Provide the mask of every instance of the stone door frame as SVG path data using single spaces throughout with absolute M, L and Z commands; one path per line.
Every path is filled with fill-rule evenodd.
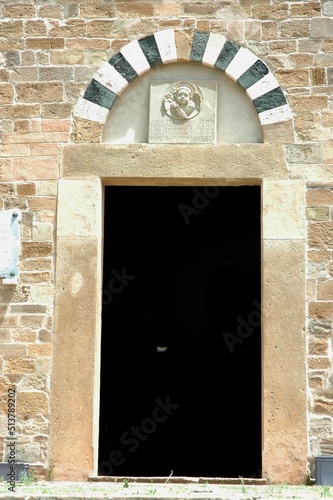
M 55 464 L 55 477 L 59 480 L 86 480 L 89 475 L 97 475 L 98 462 L 99 404 L 103 245 L 103 186 L 108 185 L 218 185 L 260 185 L 262 190 L 262 414 L 262 456 L 263 476 L 271 482 L 303 483 L 307 472 L 306 363 L 305 323 L 305 184 L 303 179 L 290 179 L 284 157 L 283 146 L 278 144 L 204 145 L 142 145 L 69 144 L 62 147 L 61 158 L 61 174 L 58 187 L 55 326 L 51 404 L 51 457 Z

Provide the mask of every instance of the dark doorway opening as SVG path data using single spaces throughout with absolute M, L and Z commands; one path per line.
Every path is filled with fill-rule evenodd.
M 119 476 L 164 476 L 261 477 L 261 345 L 260 322 L 260 187 L 133 187 L 111 186 L 105 188 L 105 227 L 102 328 L 99 451 L 99 474 Z

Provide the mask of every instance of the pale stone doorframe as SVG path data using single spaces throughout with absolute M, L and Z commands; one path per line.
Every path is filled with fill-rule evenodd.
M 54 359 L 52 394 L 52 457 L 56 463 L 56 479 L 84 479 L 97 472 L 100 364 L 99 355 L 101 337 L 103 185 L 262 185 L 262 411 L 263 475 L 273 482 L 299 483 L 304 482 L 307 470 L 306 376 L 305 367 L 305 218 L 305 185 L 303 180 L 289 180 L 282 146 L 273 144 L 204 146 L 158 145 L 115 146 L 98 144 L 82 145 L 64 145 L 62 152 L 61 178 L 59 182 Z
M 59 480 L 85 480 L 90 474 L 97 475 L 98 462 L 99 401 L 102 292 L 103 185 L 261 185 L 262 195 L 262 452 L 263 476 L 273 482 L 304 483 L 307 471 L 306 365 L 305 328 L 305 184 L 303 179 L 291 178 L 286 165 L 283 144 L 293 141 L 293 129 L 290 109 L 277 82 L 264 63 L 250 52 L 214 33 L 166 30 L 129 44 L 100 69 L 74 110 L 73 140 L 84 144 L 69 144 L 62 147 L 58 200 L 55 324 L 51 405 L 51 456 L 55 464 L 55 477 Z M 177 61 L 192 61 L 220 68 L 241 84 L 256 107 L 263 130 L 264 144 L 212 145 L 112 145 L 100 144 L 103 125 L 114 100 L 130 81 L 157 64 L 164 64 Z

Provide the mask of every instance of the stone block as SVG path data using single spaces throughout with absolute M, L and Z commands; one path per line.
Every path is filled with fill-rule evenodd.
M 185 31 L 175 31 L 175 40 L 178 58 L 178 62 L 186 62 L 190 61 L 190 57 L 191 53 L 193 37 L 193 31 L 189 30 L 188 31 L 184 30 Z
M 326 370 L 331 368 L 332 364 L 328 356 L 321 356 L 315 355 L 317 356 L 309 356 L 308 359 L 308 369 L 311 370 Z
M 35 361 L 31 359 L 25 359 L 21 358 L 23 359 L 10 359 L 6 360 L 6 373 L 11 374 L 19 374 L 34 373 L 35 371 Z
M 313 356 L 327 356 L 328 354 L 328 340 L 327 338 L 312 336 L 309 339 L 309 354 Z
M 306 95 L 302 96 L 290 96 L 289 99 L 290 104 L 294 112 L 307 111 L 321 111 L 328 108 L 328 96 L 322 95 L 324 96 L 315 95 L 317 96 L 309 96 Z
M 322 250 L 320 251 L 312 250 L 308 252 L 308 260 L 314 262 L 324 262 L 330 260 L 331 254 L 329 251 Z
M 304 281 L 304 241 L 273 240 L 265 240 L 263 246 L 263 258 L 265 263 L 262 276 L 263 324 L 266 325 L 263 334 L 263 353 L 265 380 L 263 398 L 263 430 L 265 437 L 265 447 L 263 451 L 263 468 L 272 482 L 278 481 L 278 477 L 287 476 L 287 481 L 300 483 L 304 480 L 307 458 L 306 390 L 305 340 Z M 272 460 L 277 448 L 279 449 L 279 460 Z
M 293 19 L 291 20 L 281 21 L 279 26 L 280 36 L 283 38 L 300 38 L 309 37 L 310 25 L 310 20 L 306 19 Z
M 14 99 L 14 89 L 12 85 L 8 83 L 2 83 L 4 84 L 0 84 L 0 104 L 5 104 L 12 103 Z
M 36 6 L 30 3 L 21 3 L 17 4 L 13 3 L 11 4 L 5 5 L 2 10 L 2 15 L 5 17 L 13 18 L 17 19 L 24 18 L 32 18 L 36 17 Z
M 17 38 L 21 39 L 23 36 L 23 22 L 21 21 L 2 21 L 4 22 L 0 22 L 0 38 L 10 39 L 15 38 L 13 39 Z M 8 49 L 0 49 L 3 50 L 13 50 L 16 48 L 21 48 L 21 45 L 20 47 L 16 47 L 12 45 L 11 41 L 9 44 L 8 42 Z
M 52 26 L 49 31 L 49 35 L 52 37 L 61 37 L 68 38 L 66 37 L 86 36 L 86 21 L 83 19 L 68 19 L 65 24 L 61 24 Z
M 72 109 L 72 104 L 70 103 L 58 103 L 56 104 L 53 103 L 49 104 L 44 104 L 42 105 L 41 116 L 45 118 L 66 118 L 70 117 Z
M 19 392 L 17 395 L 17 406 L 19 410 L 19 414 L 32 415 L 44 415 L 49 413 L 49 401 L 47 395 L 43 392 Z
M 282 145 L 276 144 L 257 144 L 181 145 L 125 145 L 91 144 L 87 146 L 83 144 L 64 145 L 62 156 L 61 177 L 79 179 L 93 172 L 98 176 L 104 178 L 121 177 L 125 176 L 131 178 L 141 176 L 156 178 L 155 183 L 158 184 L 158 177 L 196 179 L 205 177 L 209 179 L 223 178 L 228 179 L 283 179 L 287 177 L 287 172 Z M 207 175 L 207 154 L 210 158 L 209 173 Z M 179 158 L 178 163 L 173 162 L 175 157 Z M 221 158 L 225 159 L 221 165 Z M 112 170 L 108 167 L 112 163 Z M 159 164 L 159 171 L 155 168 Z
M 323 111 L 321 114 L 321 125 L 324 127 L 333 127 L 333 112 L 331 111 Z M 332 78 L 332 82 L 333 84 L 333 80 Z
M 68 64 L 69 65 L 78 65 L 76 64 L 82 65 L 84 60 L 84 52 L 81 50 L 59 50 L 51 52 L 50 56 L 50 60 L 51 64 L 56 65 Z
M 47 36 L 47 29 L 46 25 L 44 21 L 39 21 L 36 20 L 32 21 L 26 21 L 24 27 L 25 37 L 29 37 Z
M 298 163 L 302 164 L 306 163 L 310 164 L 317 163 L 322 163 L 322 149 L 321 144 L 304 144 L 306 145 L 298 144 L 294 144 L 292 145 L 286 145 L 286 158 L 289 163 Z
M 61 101 L 63 98 L 63 82 L 37 82 L 35 83 L 17 83 L 17 98 L 18 102 L 29 102 L 33 103 L 38 102 L 50 102 Z
M 96 4 L 87 4 L 89 3 L 80 5 L 80 16 L 85 19 L 94 18 L 111 18 L 115 16 L 115 6 L 111 4 L 104 5 Z
M 288 7 L 288 3 L 280 3 L 282 4 L 264 5 L 253 5 L 253 14 L 254 18 L 264 20 L 280 20 L 287 19 L 289 16 Z
M 131 19 L 129 18 L 148 17 L 153 17 L 155 12 L 154 8 L 154 4 L 150 3 L 140 2 L 134 2 L 132 3 L 118 3 L 116 7 L 117 17 L 122 18 L 126 18 Z
M 331 320 L 333 317 L 333 301 L 331 302 L 313 302 L 309 304 L 309 316 L 312 318 L 321 319 L 327 319 Z
M 318 283 L 318 287 L 317 296 L 318 300 L 329 301 L 333 301 L 333 280 L 327 280 L 325 281 L 319 281 Z
M 42 156 L 47 157 L 45 156 L 56 157 L 57 155 L 57 151 L 58 147 L 57 144 L 32 143 L 30 146 L 30 155 L 33 156 Z M 39 195 L 46 194 L 57 194 L 55 193 L 44 193 L 38 192 Z M 39 185 L 44 182 L 49 182 L 51 183 L 53 181 L 41 181 L 40 180 Z
M 268 143 L 282 143 L 282 144 L 294 142 L 294 129 L 292 120 L 288 120 L 280 123 L 277 123 L 265 125 L 262 126 L 263 136 L 263 142 Z
M 333 406 L 333 399 L 323 396 L 318 396 L 320 397 L 315 397 L 312 409 L 314 413 L 322 413 L 330 415 L 332 414 Z
M 311 19 L 311 25 L 310 36 L 313 38 L 331 38 L 332 33 L 333 29 L 333 19 L 317 18 L 319 19 L 313 18 L 315 19 Z
M 35 38 L 34 37 L 30 38 L 27 38 L 25 43 L 27 49 L 41 49 L 39 50 L 55 49 L 64 48 L 65 43 L 65 39 L 63 38 L 45 37 L 39 37 Z
M 316 223 L 310 223 L 308 227 L 308 242 L 311 247 L 325 250 L 325 249 L 333 247 L 333 222 L 318 222 Z
M 88 37 L 101 38 L 123 38 L 127 36 L 126 22 L 122 20 L 110 20 L 101 19 L 97 20 L 87 21 L 87 33 Z M 67 35 L 70 36 L 70 33 Z
M 70 234 L 74 237 L 90 237 L 99 238 L 101 230 L 96 221 L 100 220 L 100 216 L 102 204 L 101 182 L 98 178 L 86 180 L 66 180 L 60 179 L 58 186 L 59 199 L 61 202 L 58 207 L 58 217 L 57 230 L 58 238 L 67 236 Z
M 305 195 L 305 186 L 303 181 L 268 181 L 264 180 L 263 185 L 263 238 L 268 240 L 273 239 L 303 239 L 305 236 L 305 219 L 304 215 Z
M 311 69 L 312 79 L 313 85 L 324 85 L 327 83 L 326 78 L 326 72 L 325 68 L 320 67 L 316 67 Z
M 74 122 L 73 129 L 71 137 L 73 142 L 95 143 L 99 143 L 101 139 L 101 135 L 103 130 L 103 123 L 93 122 L 89 120 L 82 119 L 77 117 Z
M 37 336 L 36 332 L 30 329 L 25 329 L 21 328 L 17 331 L 13 332 L 12 336 L 12 340 L 15 342 L 28 342 L 28 343 L 32 342 L 32 343 L 36 341 Z
M 321 15 L 321 4 L 318 0 L 317 2 L 307 2 L 298 4 L 296 3 L 294 4 L 290 4 L 290 17 L 299 17 L 310 18 Z
M 44 5 L 39 8 L 39 17 L 46 18 L 58 19 L 62 19 L 63 15 L 63 7 L 60 5 Z
M 309 86 L 310 82 L 310 73 L 308 69 L 291 69 L 293 70 L 285 69 L 281 69 L 276 72 L 276 77 L 279 82 L 281 86 L 285 87 L 300 86 Z
M 317 188 L 313 189 L 308 189 L 306 195 L 306 200 L 308 205 L 333 205 L 333 189 L 325 188 Z
M 278 40 L 276 41 L 271 41 L 270 44 L 270 49 L 271 54 L 283 54 L 288 55 L 293 52 L 296 52 L 297 48 L 295 40 Z
M 319 207 L 307 207 L 306 212 L 307 220 L 320 221 L 330 220 L 330 212 L 329 207 L 323 206 Z
M 13 175 L 16 180 L 25 180 L 34 179 L 38 180 L 57 179 L 58 175 L 58 166 L 56 157 L 33 157 L 29 158 L 18 158 L 13 160 Z
M 44 434 L 44 435 L 48 434 L 49 430 L 49 423 L 47 419 L 43 416 L 38 416 L 29 418 L 28 419 L 18 423 L 18 432 L 27 435 L 39 435 Z M 23 378 L 20 384 L 20 390 L 24 390 L 25 385 L 29 386 L 29 380 L 33 386 L 35 380 L 44 380 L 45 376 L 37 376 L 33 379 L 28 375 L 25 381 L 22 385 Z
M 40 113 L 40 104 L 20 104 L 18 105 L 16 104 L 12 106 L 2 106 L 1 112 L 3 118 L 9 117 L 14 118 L 34 118 L 39 117 Z
M 325 437 L 333 435 L 332 434 L 332 419 L 328 417 L 321 417 L 317 418 L 313 417 L 310 421 L 310 426 L 311 434 L 312 436 L 321 437 L 325 438 Z
M 35 197 L 30 197 L 29 202 L 30 211 L 31 210 L 52 210 L 56 208 L 56 198 L 52 196 L 53 197 L 47 196 L 37 196 Z
M 64 66 L 58 66 L 54 67 L 49 67 L 39 68 L 39 79 L 47 82 L 54 81 L 58 81 L 64 82 L 69 80 L 73 80 L 74 76 L 74 71 L 72 67 Z M 44 102 L 48 100 L 47 98 L 43 100 Z M 57 98 L 53 99 L 57 101 Z
M 28 355 L 32 357 L 32 358 L 37 357 L 44 357 L 42 356 L 50 357 L 52 354 L 52 347 L 51 343 L 43 343 L 41 344 L 36 344 L 28 346 Z
M 22 256 L 23 258 L 28 257 L 44 257 L 52 254 L 52 243 L 50 242 L 22 242 Z

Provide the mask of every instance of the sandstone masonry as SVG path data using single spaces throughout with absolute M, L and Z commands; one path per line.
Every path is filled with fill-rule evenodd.
M 207 40 L 210 33 L 222 36 L 234 46 L 247 49 L 262 61 L 277 81 L 292 114 L 286 118 L 283 114 L 279 123 L 262 123 L 265 146 L 279 144 L 276 155 L 278 175 L 271 164 L 268 171 L 288 182 L 303 181 L 305 187 L 298 199 L 305 198 L 306 248 L 306 294 L 304 298 L 306 350 L 298 352 L 299 358 L 306 357 L 307 381 L 303 388 L 307 398 L 307 459 L 313 475 L 314 456 L 333 454 L 333 163 L 332 131 L 333 127 L 333 33 L 332 1 L 294 1 L 278 3 L 270 0 L 196 1 L 146 1 L 2 0 L 0 7 L 0 185 L 1 209 L 19 208 L 22 212 L 21 232 L 20 279 L 17 285 L 0 285 L 0 461 L 6 461 L 6 398 L 8 386 L 17 388 L 17 408 L 18 460 L 32 465 L 40 477 L 50 477 L 53 462 L 60 459 L 54 455 L 51 439 L 53 407 L 53 375 L 63 367 L 54 368 L 55 297 L 62 278 L 56 275 L 55 258 L 66 254 L 65 242 L 71 231 L 60 233 L 57 221 L 58 192 L 62 179 L 80 179 L 81 184 L 96 172 L 84 171 L 89 151 L 80 159 L 82 166 L 66 161 L 72 150 L 68 146 L 100 146 L 104 121 L 113 103 L 108 92 L 95 104 L 96 86 L 91 80 L 104 64 L 113 58 L 115 68 L 122 50 L 131 42 L 144 39 L 163 30 L 174 30 L 178 62 L 193 61 L 193 39 Z M 73 472 L 74 479 L 85 479 L 92 473 L 93 437 L 84 435 L 92 446 Z M 277 463 L 277 476 L 268 480 L 284 482 L 302 482 L 306 475 L 303 465 L 293 474 Z M 73 111 L 84 99 L 98 106 L 103 116 L 98 120 Z M 68 466 L 67 471 L 59 471 L 58 478 L 68 478 L 72 470 Z M 251 150 L 252 162 L 263 153 Z M 243 163 L 234 152 L 236 170 Z M 301 339 L 304 334 L 301 327 L 295 334 Z M 108 179 L 104 171 L 99 178 Z M 274 158 L 274 151 L 265 158 Z

